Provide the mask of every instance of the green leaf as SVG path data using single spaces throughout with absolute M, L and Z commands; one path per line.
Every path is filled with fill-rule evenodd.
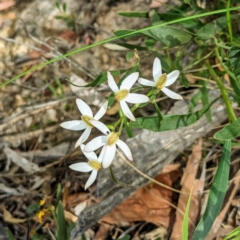
M 126 57 L 127 62 L 128 61 L 132 58 L 134 57 L 134 52 L 132 50 L 131 52 L 127 52 Z
M 65 2 L 62 7 L 64 12 L 66 12 L 66 7 L 67 7 Z
M 56 205 L 55 205 L 57 208 L 58 203 L 61 199 L 62 193 L 61 185 L 59 182 L 57 186 L 56 197 Z
M 210 103 L 209 91 L 206 86 L 207 84 L 207 82 L 203 81 L 202 80 L 203 87 L 201 88 L 202 96 L 202 101 L 203 105 L 206 105 Z M 209 122 L 211 122 L 212 119 L 211 110 L 210 108 L 205 114 Z
M 219 131 L 214 134 L 214 138 L 220 140 L 231 140 L 239 136 L 240 136 L 240 118 L 238 118 L 237 121 L 234 122 L 229 124 Z
M 219 18 L 205 25 L 197 31 L 196 35 L 200 38 L 204 40 L 205 40 L 209 39 L 213 37 L 218 33 L 224 29 L 227 25 L 226 16 L 224 16 Z
M 116 43 L 117 45 L 125 47 L 129 49 L 133 49 L 132 50 L 136 49 L 140 51 L 143 50 L 148 50 L 148 48 L 146 47 L 141 46 L 137 45 L 130 44 L 124 43 Z
M 189 196 L 186 208 L 184 215 L 183 223 L 182 228 L 182 240 L 188 240 L 188 219 L 190 206 L 192 194 L 192 189 L 191 192 Z
M 192 98 L 189 104 L 189 107 L 188 112 L 192 112 L 196 106 L 197 106 L 199 101 L 201 100 L 202 96 L 202 92 L 203 91 L 199 90 L 197 92 Z
M 116 36 L 120 36 L 130 33 L 134 32 L 134 30 L 129 29 L 126 29 L 122 30 L 118 30 L 114 31 L 114 33 Z M 133 34 L 132 36 L 142 34 L 140 33 L 135 33 L 137 34 Z
M 67 236 L 67 224 L 65 220 L 64 211 L 61 201 L 58 202 L 57 211 L 57 231 L 56 236 L 57 234 L 57 240 L 64 240 L 68 239 Z
M 228 53 L 229 60 L 232 72 L 233 72 L 237 79 L 237 84 L 240 89 L 240 47 L 234 46 L 232 47 L 231 47 Z
M 154 102 L 155 109 L 157 113 L 158 119 L 158 128 L 160 129 L 162 118 L 163 120 L 163 117 L 159 108 L 156 102 Z
M 59 9 L 59 7 L 60 9 L 59 2 L 55 2 L 55 6 Z
M 233 239 L 237 240 L 235 239 L 240 239 L 240 226 L 238 227 L 231 232 L 226 236 L 222 239 L 224 240 L 235 240 Z
M 9 240 L 16 240 L 16 239 L 13 234 L 9 228 L 6 228 L 7 233 Z
M 181 72 L 180 77 L 180 81 L 182 85 L 186 88 L 190 87 L 189 86 L 189 82 L 187 78 L 183 72 Z
M 177 129 L 179 128 L 188 126 L 194 123 L 202 117 L 208 110 L 218 99 L 218 98 L 208 104 L 201 109 L 201 110 L 183 115 L 167 115 L 163 116 L 163 120 L 162 118 L 160 129 L 159 126 L 158 118 L 157 116 L 151 117 L 146 117 L 136 118 L 136 122 L 130 122 L 129 125 L 131 127 L 145 129 L 156 132 L 158 132 Z
M 31 214 L 37 211 L 39 207 L 39 203 L 35 203 L 31 204 L 31 205 L 27 207 L 27 213 L 30 214 Z
M 118 12 L 119 15 L 127 17 L 142 18 L 147 18 L 149 17 L 149 13 L 147 12 Z
M 121 238 L 117 240 L 128 240 L 132 237 L 130 235 L 126 235 Z
M 157 41 L 155 39 L 149 38 L 151 39 L 146 39 L 145 42 L 146 47 L 147 45 L 147 49 L 152 49 L 156 43 Z
M 195 230 L 193 235 L 192 240 L 204 240 L 207 235 L 219 213 L 226 193 L 228 185 L 229 171 L 230 167 L 231 145 L 231 141 L 226 141 L 223 147 L 222 156 L 218 167 L 217 172 L 214 178 L 212 185 L 210 189 L 208 200 L 205 212 L 197 226 Z
M 165 44 L 166 46 L 171 47 L 175 47 L 186 43 L 190 41 L 192 37 L 188 32 L 182 30 L 175 27 L 168 26 L 165 26 L 161 27 L 157 27 L 143 32 L 143 33 L 156 39 Z

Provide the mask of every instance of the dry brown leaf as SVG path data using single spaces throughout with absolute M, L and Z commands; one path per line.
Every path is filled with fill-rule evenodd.
M 5 222 L 12 223 L 16 223 L 14 224 L 26 222 L 28 219 L 22 219 L 14 218 L 11 213 L 7 210 L 6 209 L 3 205 L 2 207 L 3 213 L 3 218 Z
M 149 184 L 149 185 L 140 189 L 132 196 L 127 199 L 121 204 L 114 209 L 100 221 L 112 224 L 120 224 L 124 222 L 145 221 L 151 222 L 158 226 L 163 225 L 169 227 L 172 220 L 174 216 L 172 207 L 169 205 L 172 203 L 174 194 L 173 192 L 167 189 L 156 184 Z M 160 174 L 154 179 L 166 185 L 171 187 L 173 183 L 179 176 L 180 172 L 179 167 L 178 169 L 168 173 Z
M 112 115 L 116 114 L 119 110 L 120 105 L 119 102 L 117 102 L 112 106 L 114 107 L 109 108 L 106 112 L 107 115 Z
M 64 215 L 66 220 L 71 222 L 76 223 L 78 219 L 79 218 L 70 212 L 65 210 L 64 211 Z
M 193 146 L 192 153 L 189 157 L 185 171 L 182 178 L 181 183 L 182 187 L 178 202 L 178 208 L 182 211 L 177 211 L 176 215 L 176 219 L 173 228 L 170 239 L 176 239 L 181 236 L 181 232 L 183 220 L 183 212 L 185 212 L 186 207 L 188 200 L 189 196 L 188 192 L 189 194 L 192 190 L 191 206 L 190 204 L 189 215 L 190 220 L 189 232 L 194 228 L 193 224 L 195 224 L 198 216 L 201 197 L 200 193 L 202 192 L 204 182 L 200 180 L 195 179 L 199 164 L 202 157 L 202 141 L 200 138 L 199 143 Z
M 167 0 L 154 0 L 156 1 L 153 0 L 150 5 L 149 7 L 153 9 L 156 8 L 160 7 L 161 5 L 169 1 Z

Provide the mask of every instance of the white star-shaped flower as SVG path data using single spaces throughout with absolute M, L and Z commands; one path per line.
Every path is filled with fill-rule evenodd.
M 96 178 L 98 173 L 98 171 L 101 167 L 102 158 L 102 154 L 100 154 L 98 158 L 94 152 L 84 152 L 85 145 L 84 144 L 80 144 L 82 145 L 80 146 L 84 155 L 85 155 L 88 160 L 88 162 L 82 162 L 73 164 L 69 166 L 71 169 L 76 171 L 83 172 L 88 172 L 92 171 L 90 175 L 88 180 L 85 185 L 85 190 L 90 186 L 92 185 Z
M 166 73 L 162 74 L 162 70 L 161 63 L 159 58 L 155 58 L 153 65 L 153 80 L 155 81 L 150 81 L 146 79 L 142 78 L 139 78 L 138 82 L 143 85 L 148 86 L 154 87 L 158 90 L 160 90 L 164 92 L 167 96 L 173 99 L 183 100 L 182 99 L 184 98 L 178 94 L 165 87 L 167 87 L 174 83 L 177 79 L 179 77 L 180 71 L 176 70 L 172 71 L 171 73 L 167 74 Z
M 114 157 L 116 153 L 116 145 L 122 150 L 129 160 L 133 160 L 131 152 L 129 148 L 126 143 L 119 139 L 118 133 L 114 132 L 110 132 L 106 125 L 98 121 L 92 120 L 90 120 L 90 122 L 94 127 L 98 128 L 101 132 L 105 134 L 105 136 L 100 136 L 93 139 L 88 143 L 87 143 L 85 148 L 84 149 L 85 152 L 92 152 L 99 148 L 103 146 L 103 147 L 100 154 L 102 157 L 102 164 L 103 168 L 106 168 L 110 166 Z
M 90 123 L 89 120 L 93 119 L 98 120 L 104 115 L 107 109 L 107 102 L 101 107 L 94 117 L 93 118 L 93 113 L 89 106 L 82 100 L 80 99 L 76 99 L 76 103 L 78 107 L 78 108 L 82 115 L 81 118 L 83 120 L 74 120 L 61 123 L 60 126 L 66 129 L 77 131 L 86 129 L 85 130 L 74 146 L 77 147 L 79 146 L 87 140 L 90 134 L 93 127 Z
M 134 83 L 137 81 L 139 74 L 138 72 L 135 72 L 126 77 L 123 81 L 119 89 L 113 77 L 109 71 L 107 74 L 109 87 L 110 87 L 113 92 L 115 93 L 114 96 L 116 100 L 120 103 L 121 108 L 123 112 L 130 120 L 135 121 L 135 117 L 133 115 L 131 111 L 126 103 L 127 102 L 131 103 L 136 104 L 144 103 L 149 101 L 148 97 L 142 94 L 130 93 L 130 90 Z

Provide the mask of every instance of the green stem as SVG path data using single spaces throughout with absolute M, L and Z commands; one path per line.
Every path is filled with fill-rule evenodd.
M 207 60 L 206 63 L 208 70 L 210 74 L 217 84 L 220 90 L 222 98 L 225 104 L 227 110 L 228 116 L 231 122 L 235 122 L 237 119 L 234 112 L 230 101 L 225 87 L 218 76 L 217 75 Z
M 125 122 L 125 117 L 122 117 L 121 120 L 120 129 L 119 127 L 118 135 L 120 136 L 123 128 L 124 120 Z
M 226 10 L 227 8 L 226 16 L 228 29 L 230 41 L 232 44 L 233 38 L 232 29 L 231 20 L 230 13 L 229 8 L 230 10 L 230 4 L 231 0 L 228 0 Z

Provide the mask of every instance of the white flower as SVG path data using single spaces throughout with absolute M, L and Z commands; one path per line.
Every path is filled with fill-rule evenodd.
M 76 99 L 76 103 L 78 107 L 78 108 L 82 115 L 81 118 L 83 120 L 74 120 L 61 123 L 60 126 L 66 129 L 77 131 L 86 129 L 85 130 L 74 146 L 77 147 L 79 146 L 87 140 L 90 134 L 93 127 L 90 123 L 89 120 L 92 119 L 99 120 L 105 113 L 107 109 L 107 102 L 101 107 L 94 117 L 93 118 L 93 113 L 89 106 L 82 100 L 80 99 Z
M 175 93 L 167 88 L 165 88 L 169 86 L 175 82 L 179 76 L 180 72 L 177 70 L 172 71 L 171 73 L 167 74 L 166 73 L 162 74 L 162 69 L 160 60 L 157 58 L 155 58 L 153 65 L 153 78 L 154 82 L 143 78 L 139 78 L 139 83 L 146 86 L 156 87 L 157 89 L 162 91 L 169 97 L 173 99 L 177 99 L 182 100 L 183 98 L 179 94 Z
M 113 77 L 109 71 L 107 74 L 108 78 L 108 82 L 109 86 L 111 89 L 115 94 L 115 98 L 120 104 L 121 108 L 123 112 L 130 120 L 135 121 L 135 117 L 133 115 L 131 111 L 126 103 L 127 102 L 135 104 L 148 102 L 149 98 L 146 96 L 142 94 L 130 93 L 130 90 L 134 83 L 137 81 L 139 74 L 138 72 L 133 73 L 126 77 L 123 81 L 119 89 L 113 78 Z
M 92 172 L 88 180 L 85 185 L 85 190 L 94 182 L 97 176 L 98 172 L 98 171 L 101 167 L 102 157 L 102 153 L 97 159 L 97 155 L 93 152 L 84 152 L 85 145 L 81 144 L 81 148 L 83 152 L 83 153 L 89 161 L 87 163 L 85 162 L 76 163 L 69 166 L 71 169 L 76 171 L 83 172 L 88 172 L 92 171 Z
M 92 152 L 99 148 L 103 146 L 102 151 L 101 149 L 102 163 L 103 168 L 106 168 L 110 166 L 114 157 L 116 153 L 116 145 L 123 151 L 129 160 L 133 160 L 131 152 L 129 148 L 126 143 L 119 139 L 118 133 L 114 132 L 110 132 L 106 125 L 98 121 L 92 120 L 90 120 L 90 122 L 94 127 L 98 128 L 101 132 L 105 134 L 105 136 L 100 136 L 95 138 L 88 143 L 87 143 L 85 148 L 84 149 L 85 152 Z

